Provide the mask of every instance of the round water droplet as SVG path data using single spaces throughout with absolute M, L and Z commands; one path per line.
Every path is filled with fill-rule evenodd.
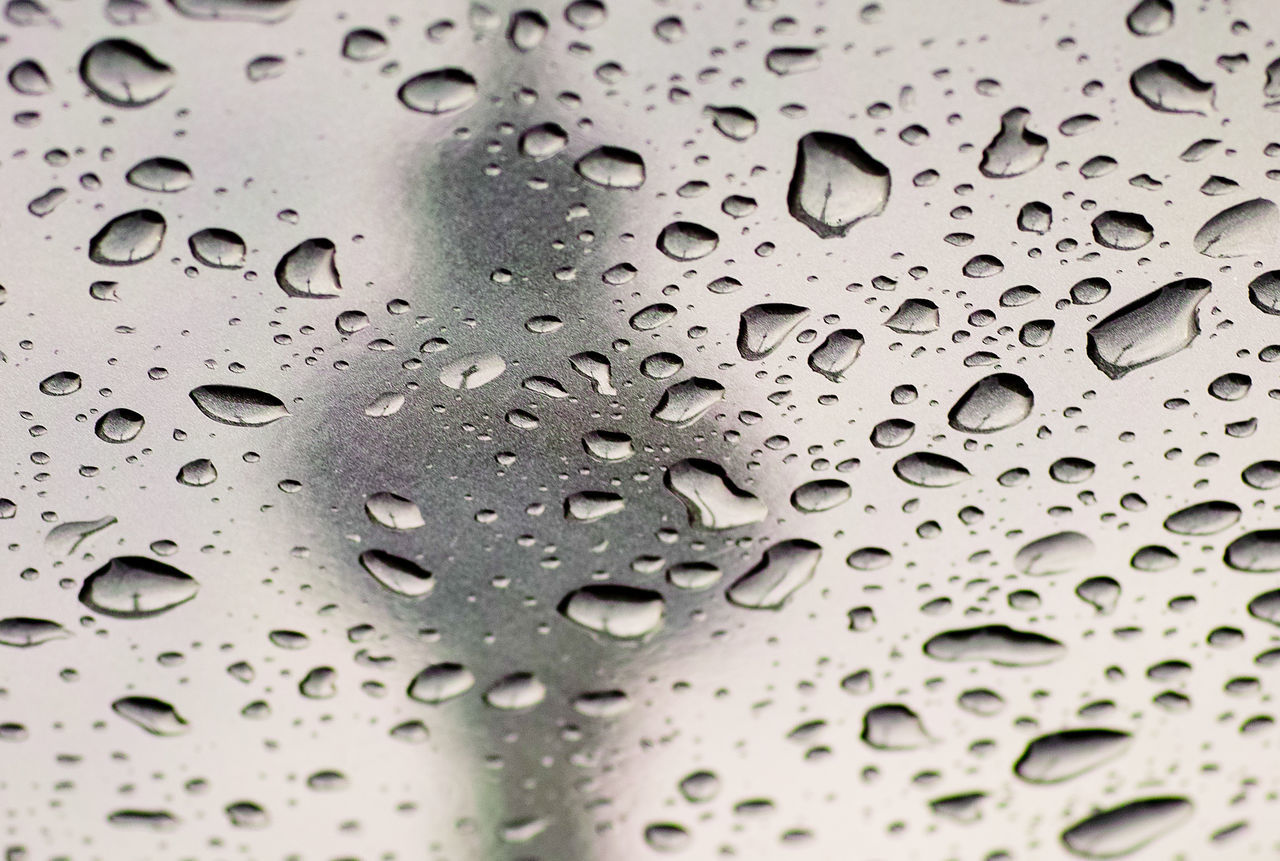
M 398 91 L 398 97 L 405 106 L 415 111 L 435 115 L 452 113 L 465 109 L 475 102 L 478 96 L 477 81 L 467 71 L 455 67 L 448 67 L 421 73 L 405 81 Z

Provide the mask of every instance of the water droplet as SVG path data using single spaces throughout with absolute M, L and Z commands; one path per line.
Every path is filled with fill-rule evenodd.
M 281 419 L 289 415 L 284 403 L 278 398 L 264 391 L 245 387 L 217 384 L 197 386 L 189 392 L 189 396 L 198 408 L 206 417 L 223 424 L 239 427 L 260 427 Z
M 199 262 L 215 268 L 236 269 L 244 265 L 246 254 L 246 247 L 243 239 L 232 231 L 219 228 L 207 228 L 190 235 L 188 243 L 192 254 Z
M 282 256 L 275 270 L 275 277 L 278 285 L 288 296 L 296 298 L 331 298 L 338 295 L 342 288 L 336 264 L 336 250 L 333 242 L 325 238 L 311 238 L 302 242 Z
M 1126 23 L 1130 31 L 1136 35 L 1145 37 L 1154 36 L 1166 31 L 1173 25 L 1175 15 L 1173 3 L 1169 0 L 1140 0 L 1129 13 L 1126 19 Z
M 948 413 L 948 422 L 953 429 L 968 433 L 991 433 L 1014 426 L 1029 416 L 1035 403 L 1032 393 L 1023 378 L 1013 374 L 997 373 L 984 378 L 973 385 L 956 403 Z
M 881 750 L 911 750 L 928 745 L 932 741 L 918 715 L 904 704 L 886 704 L 871 708 L 864 714 L 861 738 L 870 747 Z
M 411 682 L 406 693 L 411 699 L 428 704 L 439 704 L 463 695 L 475 685 L 475 676 L 461 664 L 448 662 L 430 665 L 418 673 Z
M 732 106 L 723 107 L 707 106 L 706 113 L 711 117 L 713 126 L 722 134 L 734 141 L 743 141 L 755 134 L 758 128 L 758 121 L 752 113 L 740 107 Z
M 268 24 L 279 22 L 290 14 L 299 0 L 169 0 L 176 10 L 188 17 L 199 19 L 230 21 L 244 21 Z
M 116 266 L 140 263 L 149 259 L 159 252 L 165 234 L 166 224 L 162 215 L 152 210 L 138 210 L 118 216 L 107 223 L 89 242 L 89 258 L 97 264 Z
M 808 364 L 811 369 L 823 375 L 833 382 L 841 382 L 844 378 L 844 373 L 856 360 L 864 344 L 864 339 L 859 331 L 852 329 L 842 329 L 831 332 L 818 348 L 811 353 L 808 359 Z
M 567 520 L 582 522 L 594 521 L 619 512 L 625 508 L 625 499 L 614 493 L 603 491 L 582 491 L 568 495 L 564 501 L 564 515 Z
M 635 448 L 631 437 L 625 433 L 606 430 L 597 430 L 589 432 L 583 436 L 583 445 L 586 452 L 592 456 L 604 461 L 615 462 L 626 460 L 635 454 Z
M 585 179 L 598 186 L 606 188 L 635 189 L 641 187 L 645 179 L 645 167 L 641 156 L 633 151 L 614 146 L 601 146 L 584 155 L 575 164 L 576 171 Z
M 71 633 L 57 623 L 49 620 L 24 617 L 11 617 L 0 620 L 0 645 L 18 648 L 29 648 L 51 641 L 70 637 Z
M 1247 257 L 1260 258 L 1270 253 L 1280 242 L 1280 207 L 1266 198 L 1258 198 L 1229 207 L 1208 220 L 1194 236 L 1194 245 L 1197 251 L 1206 256 L 1217 258 Z
M 726 590 L 726 596 L 733 605 L 751 609 L 781 609 L 790 596 L 812 579 L 822 555 L 822 547 L 816 543 L 805 539 L 791 539 L 776 543 L 766 550 L 758 564 L 738 579 Z
M 1014 559 L 1015 568 L 1024 573 L 1035 577 L 1069 572 L 1093 555 L 1096 547 L 1090 538 L 1080 532 L 1064 531 L 1029 542 L 1018 551 Z
M 198 487 L 206 486 L 216 481 L 217 477 L 217 471 L 212 461 L 206 458 L 201 458 L 189 462 L 182 466 L 177 474 L 176 479 L 179 483 L 187 486 Z
M 140 434 L 145 424 L 145 419 L 141 414 L 126 408 L 117 408 L 104 413 L 95 424 L 95 434 L 103 441 L 116 444 L 130 442 Z
M 1188 347 L 1200 332 L 1196 312 L 1197 305 L 1211 290 L 1210 281 L 1198 278 L 1189 278 L 1172 282 L 1130 303 L 1107 317 L 1087 332 L 1087 354 L 1097 367 L 1111 379 L 1117 379 L 1136 369 L 1171 356 Z
M 725 388 L 713 380 L 698 377 L 694 377 L 674 384 L 665 390 L 652 413 L 653 418 L 664 423 L 680 426 L 685 426 L 696 422 L 700 417 L 725 397 Z
M 191 170 L 184 162 L 169 157 L 153 157 L 139 162 L 127 172 L 126 179 L 129 183 L 144 190 L 167 193 L 177 192 L 188 188 L 194 180 Z
M 9 69 L 8 80 L 15 91 L 22 95 L 37 96 L 46 94 L 52 90 L 52 85 L 43 68 L 39 63 L 31 59 L 27 59 L 19 62 Z
M 808 482 L 795 489 L 791 496 L 791 505 L 799 511 L 806 513 L 815 513 L 829 510 L 845 503 L 852 497 L 852 491 L 849 483 L 836 479 L 821 479 Z
M 1105 576 L 1087 578 L 1079 584 L 1075 591 L 1077 596 L 1082 600 L 1091 605 L 1101 614 L 1106 615 L 1113 611 L 1121 594 L 1120 584 L 1113 578 Z
M 1042 163 L 1047 153 L 1048 139 L 1026 128 L 1031 116 L 1029 110 L 1019 107 L 1006 112 L 1001 118 L 1001 128 L 984 150 L 979 168 L 983 175 L 992 178 L 1009 178 L 1025 174 Z
M 375 492 L 366 500 L 365 511 L 371 521 L 386 528 L 401 531 L 416 529 L 425 525 L 425 521 L 417 504 L 406 498 L 390 492 Z
M 656 247 L 669 258 L 679 261 L 690 261 L 702 258 L 712 253 L 718 245 L 719 237 L 716 232 L 702 225 L 691 222 L 675 221 L 663 228 L 656 241 Z
M 421 73 L 405 81 L 398 91 L 398 97 L 403 104 L 412 110 L 428 114 L 437 115 L 452 113 L 465 109 L 475 102 L 478 96 L 478 89 L 476 79 L 465 70 L 453 66 Z
M 692 837 L 684 827 L 673 823 L 655 823 L 647 826 L 644 831 L 644 838 L 647 845 L 652 849 L 660 853 L 673 853 L 682 852 L 692 844 Z
M 360 553 L 359 560 L 361 566 L 379 583 L 392 592 L 407 597 L 415 598 L 430 594 L 436 585 L 433 574 L 411 560 L 379 549 L 371 549 Z
M 968 469 L 961 463 L 949 457 L 932 452 L 924 451 L 905 456 L 894 464 L 893 471 L 903 481 L 916 486 L 935 488 L 949 487 L 969 479 L 971 475 Z
M 40 382 L 39 389 L 42 393 L 52 396 L 63 396 L 75 393 L 81 389 L 82 380 L 79 374 L 69 371 L 63 371 L 51 375 Z
M 809 308 L 783 303 L 769 303 L 750 307 L 741 313 L 737 342 L 740 355 L 748 361 L 756 361 L 766 357 L 780 346 L 787 337 L 809 312 Z
M 120 619 L 140 619 L 159 615 L 194 598 L 200 585 L 189 575 L 172 566 L 145 557 L 123 556 L 114 558 L 87 577 L 78 595 L 79 600 L 93 611 Z
M 667 469 L 664 479 L 666 487 L 683 501 L 687 508 L 690 524 L 700 528 L 714 530 L 730 529 L 763 521 L 768 513 L 767 506 L 754 495 L 736 486 L 721 466 L 713 462 L 701 459 L 686 459 L 673 464 Z
M 1235 570 L 1252 573 L 1265 573 L 1280 571 L 1280 529 L 1265 529 L 1247 533 L 1232 541 L 1227 547 L 1224 554 L 1224 560 L 1227 565 Z
M 1145 217 L 1138 213 L 1107 210 L 1092 220 L 1092 230 L 1095 241 L 1107 248 L 1126 251 L 1139 249 L 1148 244 L 1154 237 L 1154 230 Z
M 1118 858 L 1133 853 L 1188 820 L 1193 813 L 1193 805 L 1189 800 L 1179 797 L 1158 797 L 1137 800 L 1092 814 L 1063 832 L 1062 841 L 1068 850 L 1081 857 L 1095 859 Z
M 1165 59 L 1158 59 L 1137 69 L 1129 79 L 1132 92 L 1149 107 L 1159 112 L 1206 114 L 1214 108 L 1215 86 L 1197 78 L 1181 64 Z
M 891 181 L 889 169 L 865 151 L 854 139 L 829 132 L 812 132 L 801 138 L 798 144 L 795 165 L 788 192 L 788 205 L 791 215 L 823 239 L 842 237 L 861 219 L 881 215 L 890 197 Z
M 1129 747 L 1131 740 L 1130 733 L 1115 730 L 1087 728 L 1060 731 L 1041 736 L 1031 741 L 1014 766 L 1014 773 L 1026 782 L 1037 784 L 1050 784 L 1065 781 L 1102 765 L 1123 754 Z
M 376 30 L 365 28 L 358 28 L 350 31 L 344 36 L 341 52 L 344 58 L 358 62 L 365 62 L 380 58 L 386 54 L 389 49 L 389 44 L 385 36 Z
M 1220 532 L 1236 524 L 1242 516 L 1240 507 L 1228 501 L 1214 500 L 1191 505 L 1168 516 L 1164 522 L 1164 528 L 1179 535 L 1208 535 Z
M 530 709 L 540 704 L 545 698 L 547 691 L 546 686 L 531 672 L 516 672 L 508 675 L 494 683 L 484 694 L 483 698 L 486 704 L 499 710 L 513 711 Z
M 141 46 L 125 39 L 107 39 L 96 43 L 82 56 L 79 67 L 80 77 L 93 93 L 107 103 L 117 107 L 132 108 L 144 106 L 157 100 L 167 93 L 173 84 L 175 75 L 172 68 L 154 57 Z
M 153 735 L 160 736 L 173 736 L 182 735 L 190 729 L 187 722 L 172 705 L 162 700 L 145 696 L 128 696 L 112 702 L 112 710 L 122 717 Z
M 998 624 L 946 631 L 933 637 L 924 644 L 924 653 L 935 659 L 945 661 L 988 661 L 998 666 L 1035 666 L 1059 660 L 1066 654 L 1066 647 L 1057 640 L 1035 632 L 1021 631 L 1003 625 Z
M 909 299 L 902 303 L 889 319 L 884 321 L 884 325 L 901 335 L 925 335 L 937 331 L 942 322 L 938 312 L 938 306 L 927 299 Z
M 543 123 L 529 128 L 520 136 L 519 147 L 522 155 L 541 161 L 552 157 L 565 148 L 569 139 L 568 133 L 560 126 L 554 123 Z
M 452 389 L 465 390 L 478 388 L 495 379 L 505 371 L 506 364 L 502 357 L 494 353 L 471 353 L 463 356 L 444 366 L 439 373 L 440 382 Z
M 568 594 L 559 605 L 559 612 L 572 621 L 588 629 L 619 639 L 630 639 L 646 637 L 659 629 L 663 623 L 665 603 L 659 592 L 614 584 L 602 584 L 583 587 Z

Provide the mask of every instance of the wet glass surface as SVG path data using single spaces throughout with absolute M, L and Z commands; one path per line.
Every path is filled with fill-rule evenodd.
M 1 29 L 9 123 L 0 148 L 0 546 L 0 845 L 6 861 L 245 859 L 305 861 L 717 858 L 993 861 L 1274 858 L 1280 851 L 1275 704 L 1280 662 L 1280 409 L 1280 208 L 1280 17 L 1268 1 L 1090 0 L 810 0 L 594 0 L 511 4 L 249 0 L 8 0 Z

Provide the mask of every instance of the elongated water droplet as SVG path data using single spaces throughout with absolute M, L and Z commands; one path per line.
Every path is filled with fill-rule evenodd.
M 1280 529 L 1265 529 L 1246 533 L 1230 543 L 1224 553 L 1224 561 L 1230 567 L 1236 570 L 1251 573 L 1265 573 L 1280 571 Z
M 1041 576 L 1068 572 L 1092 556 L 1095 550 L 1094 542 L 1081 532 L 1064 531 L 1031 541 L 1020 549 L 1015 556 L 1014 565 L 1021 572 L 1034 576 Z
M 582 522 L 594 521 L 619 512 L 625 508 L 625 499 L 617 494 L 605 491 L 580 491 L 569 495 L 565 498 L 563 507 L 566 520 Z
M 95 263 L 113 266 L 131 265 L 151 259 L 160 250 L 167 226 L 162 215 L 152 210 L 138 210 L 118 216 L 110 221 L 89 241 L 89 257 Z
M 661 230 L 656 241 L 656 247 L 669 258 L 679 261 L 692 261 L 706 256 L 715 250 L 720 239 L 716 232 L 700 224 L 684 221 L 677 221 L 669 224 Z
M 1280 245 L 1280 207 L 1270 200 L 1263 198 L 1258 198 L 1229 207 L 1208 220 L 1195 235 L 1194 244 L 1197 251 L 1206 256 L 1217 258 L 1249 257 L 1260 258 L 1273 253 Z
M 1197 78 L 1181 64 L 1165 59 L 1158 59 L 1137 69 L 1130 78 L 1130 85 L 1134 94 L 1153 110 L 1171 113 L 1190 113 L 1204 115 L 1214 108 L 1215 86 Z
M 779 347 L 790 333 L 808 315 L 809 309 L 801 306 L 782 303 L 768 303 L 751 307 L 741 313 L 737 342 L 739 353 L 745 359 L 751 361 L 763 359 Z
M 852 490 L 848 483 L 838 479 L 820 479 L 805 483 L 794 490 L 791 496 L 791 505 L 799 511 L 806 513 L 815 513 L 829 510 L 847 502 L 852 497 Z
M 130 184 L 145 190 L 168 193 L 178 192 L 189 187 L 194 180 L 191 170 L 184 162 L 169 157 L 153 157 L 139 162 L 127 172 L 126 179 Z
M 1130 733 L 1116 730 L 1088 728 L 1061 731 L 1041 736 L 1030 742 L 1014 766 L 1014 773 L 1026 782 L 1037 784 L 1050 784 L 1065 781 L 1102 765 L 1123 754 L 1129 746 L 1131 739 Z
M 1033 666 L 1053 662 L 1065 656 L 1066 648 L 1061 642 L 1041 634 L 1013 629 L 1005 625 L 996 624 L 947 631 L 933 637 L 924 644 L 924 653 L 935 659 L 945 661 L 987 661 L 999 666 Z
M 495 353 L 472 353 L 460 357 L 441 368 L 439 375 L 440 382 L 452 389 L 465 390 L 478 388 L 492 381 L 501 375 L 506 370 L 506 361 Z
M 816 543 L 805 539 L 791 539 L 776 543 L 766 550 L 757 565 L 737 579 L 726 591 L 726 596 L 733 605 L 751 609 L 781 609 L 790 596 L 812 579 L 822 555 L 822 547 Z
M 411 560 L 379 549 L 371 549 L 361 553 L 359 557 L 360 564 L 376 581 L 389 590 L 402 596 L 414 598 L 430 594 L 436 585 L 433 574 Z
M 240 427 L 260 427 L 279 420 L 289 415 L 284 403 L 278 398 L 264 391 L 245 387 L 217 384 L 197 386 L 189 392 L 189 396 L 201 412 L 207 417 L 223 424 Z
M 1117 379 L 1136 369 L 1169 357 L 1188 347 L 1200 331 L 1196 311 L 1198 305 L 1211 289 L 1210 281 L 1199 278 L 1189 278 L 1172 282 L 1121 308 L 1090 329 L 1087 335 L 1087 354 L 1096 367 L 1112 379 Z
M 45 540 L 46 549 L 56 556 L 70 556 L 86 539 L 118 522 L 114 516 L 109 515 L 92 521 L 72 521 L 60 524 L 51 529 Z
M 531 672 L 516 672 L 508 675 L 494 683 L 483 695 L 484 702 L 494 708 L 505 711 L 517 711 L 530 709 L 540 704 L 545 698 L 547 691 L 546 686 Z
M 970 478 L 971 474 L 964 465 L 952 458 L 932 452 L 924 451 L 905 456 L 894 464 L 893 471 L 903 481 L 919 487 L 942 488 L 952 486 Z
M 1193 812 L 1193 804 L 1183 797 L 1157 797 L 1135 800 L 1091 815 L 1062 833 L 1062 842 L 1069 851 L 1081 857 L 1093 859 L 1112 859 L 1129 855 L 1167 833 L 1190 818 Z
M 191 18 L 227 21 L 245 21 L 261 23 L 275 23 L 287 17 L 300 0 L 168 0 L 182 14 Z
M 365 511 L 370 520 L 389 529 L 402 531 L 420 528 L 426 524 L 418 505 L 411 500 L 390 492 L 375 492 L 366 500 Z
M 187 722 L 172 705 L 162 700 L 145 696 L 128 696 L 112 702 L 112 709 L 122 717 L 153 735 L 160 736 L 173 736 L 182 735 L 190 729 Z
M 29 648 L 55 640 L 69 638 L 72 634 L 58 623 L 49 620 L 24 617 L 11 617 L 0 620 L 0 645 L 18 648 Z
M 457 663 L 445 662 L 429 666 L 418 673 L 411 682 L 406 693 L 411 699 L 428 704 L 439 704 L 463 695 L 475 685 L 475 677 L 467 668 Z
M 672 385 L 664 392 L 652 413 L 652 417 L 659 421 L 677 426 L 685 426 L 693 423 L 725 397 L 725 388 L 714 380 L 696 377 Z
M 614 584 L 602 584 L 583 587 L 568 594 L 559 604 L 559 612 L 568 619 L 590 630 L 620 639 L 632 639 L 646 637 L 660 628 L 664 619 L 665 603 L 659 592 Z
M 398 97 L 404 105 L 414 111 L 434 115 L 450 114 L 465 109 L 475 102 L 478 96 L 477 82 L 471 74 L 461 68 L 449 67 L 421 73 L 404 81 L 398 92 Z

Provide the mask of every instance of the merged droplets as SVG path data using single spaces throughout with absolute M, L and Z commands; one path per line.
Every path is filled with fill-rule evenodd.
M 1027 109 L 1018 107 L 1007 111 L 1001 118 L 1001 129 L 983 151 L 979 169 L 983 175 L 992 178 L 1007 178 L 1019 176 L 1030 171 L 1042 163 L 1048 151 L 1048 142 L 1045 137 L 1027 128 L 1031 115 Z
M 82 56 L 79 67 L 80 78 L 93 93 L 107 103 L 117 107 L 132 108 L 141 107 L 160 99 L 172 87 L 175 74 L 171 67 L 154 57 L 142 46 L 125 39 L 106 39 L 95 44 Z
M 89 241 L 89 257 L 95 263 L 114 266 L 131 265 L 145 261 L 155 256 L 160 250 L 166 230 L 166 222 L 161 214 L 153 210 L 138 210 L 118 216 L 110 221 Z
M 1066 648 L 1062 643 L 1050 637 L 1033 632 L 1016 630 L 1005 625 L 987 625 L 978 627 L 952 630 L 936 635 L 924 644 L 924 653 L 934 659 L 945 661 L 987 661 L 999 666 L 1033 666 L 1053 662 L 1065 656 Z
M 1217 258 L 1252 257 L 1259 258 L 1273 252 L 1280 243 L 1280 208 L 1269 199 L 1257 198 L 1227 208 L 1211 218 L 1197 232 L 1193 240 L 1196 251 L 1206 256 Z
M 869 154 L 852 138 L 828 132 L 812 132 L 801 138 L 798 144 L 795 164 L 788 192 L 787 204 L 791 215 L 823 239 L 845 236 L 857 221 L 882 214 L 887 204 L 892 186 L 888 168 Z
M 200 586 L 193 577 L 172 566 L 149 558 L 136 556 L 122 556 L 114 558 L 87 577 L 79 592 L 79 600 L 90 609 L 101 614 L 123 619 L 142 619 L 162 614 L 194 598 Z
M 686 459 L 673 464 L 667 469 L 664 479 L 667 488 L 685 503 L 691 524 L 703 529 L 720 530 L 743 526 L 763 521 L 768 513 L 767 506 L 754 495 L 736 486 L 721 466 L 711 461 L 700 459 Z
M 402 104 L 414 111 L 434 115 L 448 114 L 463 110 L 475 102 L 478 96 L 478 86 L 474 77 L 467 71 L 453 66 L 421 73 L 406 80 L 399 89 L 398 96 Z
M 787 337 L 809 312 L 809 308 L 783 303 L 769 303 L 750 307 L 741 313 L 737 342 L 740 355 L 749 362 L 766 358 L 783 343 Z
M 822 555 L 822 548 L 817 543 L 803 539 L 791 539 L 776 543 L 767 549 L 758 564 L 738 579 L 727 589 L 726 596 L 732 604 L 749 609 L 780 609 L 793 594 L 812 579 Z

